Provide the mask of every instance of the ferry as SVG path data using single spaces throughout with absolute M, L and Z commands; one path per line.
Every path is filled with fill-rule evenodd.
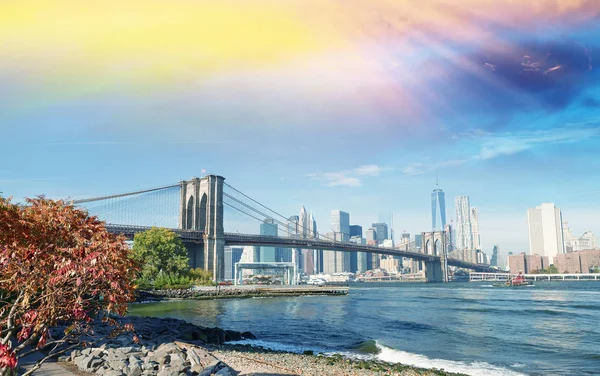
M 531 282 L 525 280 L 524 275 L 523 277 L 522 272 L 518 272 L 520 273 L 515 277 L 506 281 L 506 283 L 502 284 L 496 284 L 492 285 L 495 287 L 519 287 L 532 285 Z

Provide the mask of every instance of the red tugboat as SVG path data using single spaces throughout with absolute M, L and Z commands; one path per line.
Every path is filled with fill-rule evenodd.
M 492 286 L 497 287 L 518 287 L 531 285 L 531 282 L 525 280 L 524 275 L 523 277 L 522 271 L 519 271 L 518 275 L 512 279 L 508 279 L 506 283 L 504 284 L 495 284 Z

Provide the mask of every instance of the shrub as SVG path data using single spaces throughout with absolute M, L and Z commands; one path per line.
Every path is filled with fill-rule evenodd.
M 129 256 L 129 250 L 124 238 L 109 233 L 101 221 L 61 201 L 54 201 L 41 198 L 27 199 L 27 206 L 13 204 L 10 199 L 0 198 L 0 332 L 0 374 L 5 374 L 14 369 L 26 346 L 34 345 L 38 348 L 50 347 L 49 354 L 38 363 L 28 374 L 37 368 L 48 358 L 66 350 L 59 346 L 66 341 L 79 341 L 89 330 L 88 324 L 98 313 L 116 313 L 122 315 L 126 313 L 128 303 L 134 300 L 132 283 L 138 270 L 137 265 Z M 71 323 L 63 338 L 49 339 L 49 329 L 60 323 Z

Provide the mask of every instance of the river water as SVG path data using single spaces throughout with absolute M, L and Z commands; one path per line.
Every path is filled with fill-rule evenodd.
M 536 282 L 534 286 L 516 289 L 492 287 L 488 282 L 443 284 L 362 284 L 352 285 L 348 296 L 338 297 L 319 296 L 188 301 L 136 304 L 131 307 L 130 314 L 180 318 L 199 325 L 251 332 L 257 335 L 258 341 L 249 341 L 264 347 L 300 352 L 308 349 L 326 353 L 333 352 L 377 358 L 382 360 L 429 368 L 433 367 L 473 375 L 600 375 L 600 282 Z

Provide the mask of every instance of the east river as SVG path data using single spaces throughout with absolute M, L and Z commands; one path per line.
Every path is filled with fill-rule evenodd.
M 132 305 L 130 314 L 180 318 L 198 325 L 253 332 L 258 338 L 254 343 L 269 348 L 298 352 L 309 349 L 326 353 L 336 352 L 354 356 L 375 357 L 381 360 L 476 375 L 600 375 L 600 282 L 535 282 L 535 286 L 516 289 L 492 287 L 488 282 L 443 284 L 352 284 L 349 296 L 337 297 L 319 296 L 164 302 Z M 373 354 L 375 348 L 379 349 L 379 354 Z

